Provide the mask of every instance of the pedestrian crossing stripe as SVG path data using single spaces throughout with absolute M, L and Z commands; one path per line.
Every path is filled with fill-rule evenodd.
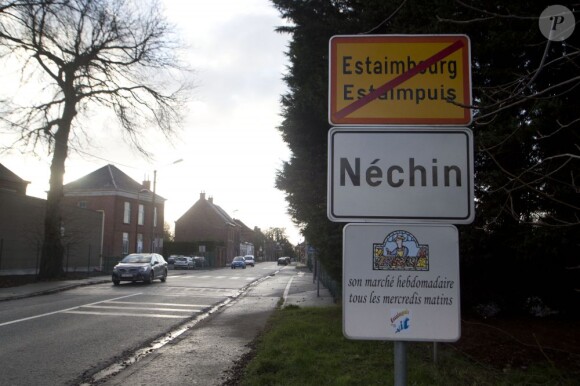
M 97 315 L 104 316 L 132 316 L 145 317 L 166 318 L 182 319 L 185 317 L 182 315 L 160 314 L 155 314 L 133 313 L 111 312 L 100 312 L 82 311 L 75 310 L 71 311 L 67 311 L 63 313 L 72 314 Z

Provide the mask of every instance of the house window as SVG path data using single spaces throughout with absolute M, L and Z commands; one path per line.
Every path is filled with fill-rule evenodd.
M 87 206 L 87 201 L 79 201 L 78 203 L 78 207 L 83 208 L 85 208 L 86 210 Z
M 124 215 L 123 222 L 126 224 L 130 224 L 130 218 L 131 212 L 130 203 L 128 202 L 124 202 Z
M 143 234 L 139 233 L 138 235 L 137 233 L 137 240 L 136 253 L 140 253 L 143 252 Z
M 153 222 L 153 227 L 157 227 L 157 207 L 152 208 L 154 209 Z
M 129 252 L 129 233 L 125 232 L 123 232 L 123 243 L 122 247 L 123 249 L 122 253 L 123 255 L 127 255 Z
M 139 204 L 138 213 L 138 225 L 142 225 L 144 224 L 145 208 L 143 204 Z

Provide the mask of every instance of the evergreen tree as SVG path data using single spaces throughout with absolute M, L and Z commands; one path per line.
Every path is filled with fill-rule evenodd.
M 491 300 L 506 306 L 521 306 L 529 297 L 538 296 L 562 309 L 578 300 L 574 287 L 574 267 L 580 266 L 578 247 L 580 220 L 578 185 L 580 154 L 580 114 L 577 108 L 580 97 L 579 30 L 564 42 L 548 42 L 538 28 L 538 18 L 549 2 L 537 0 L 514 4 L 499 1 L 462 2 L 411 0 L 399 2 L 342 0 L 313 0 L 307 1 L 273 0 L 274 4 L 291 25 L 277 29 L 292 36 L 288 51 L 290 70 L 285 79 L 290 90 L 282 99 L 284 120 L 280 129 L 293 154 L 277 176 L 277 187 L 286 192 L 292 216 L 303 229 L 308 242 L 318 249 L 323 264 L 339 280 L 341 269 L 341 224 L 331 223 L 326 217 L 326 195 L 328 111 L 328 42 L 333 35 L 356 34 L 467 34 L 471 39 L 473 99 L 475 148 L 476 219 L 473 224 L 461 227 L 462 291 L 467 306 Z

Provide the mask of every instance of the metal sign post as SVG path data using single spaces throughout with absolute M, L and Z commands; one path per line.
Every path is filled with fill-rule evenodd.
M 406 342 L 402 341 L 394 341 L 394 386 L 407 386 L 407 351 Z

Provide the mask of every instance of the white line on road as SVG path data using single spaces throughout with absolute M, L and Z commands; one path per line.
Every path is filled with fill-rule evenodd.
M 151 305 L 169 306 L 178 307 L 209 307 L 210 305 L 187 304 L 169 303 L 162 303 L 140 302 L 130 302 L 116 301 L 112 301 L 109 303 L 118 304 L 130 304 Z
M 238 276 L 213 276 L 209 275 L 199 276 L 192 275 L 188 275 L 186 276 L 174 276 L 176 277 L 169 276 L 173 279 L 171 280 L 188 279 L 194 278 L 197 279 L 227 279 L 225 278 L 232 280 L 240 279 L 247 280 L 253 280 L 256 278 L 246 278 Z
M 2 323 L 0 323 L 0 327 L 4 327 L 3 326 L 21 322 L 34 319 L 52 315 L 60 313 L 68 312 L 79 308 L 85 306 L 96 305 L 104 302 L 117 300 L 139 295 L 143 293 L 137 293 L 124 296 L 106 300 L 101 301 L 92 303 L 85 305 L 73 307 L 66 309 L 51 312 L 24 318 L 11 321 Z
M 192 310 L 184 309 L 167 308 L 157 307 L 153 308 L 149 307 L 116 306 L 98 305 L 91 305 L 89 306 L 83 306 L 82 308 L 108 309 L 119 309 L 132 310 L 155 311 L 180 312 L 201 312 L 201 310 L 190 309 Z M 67 311 L 66 313 L 71 313 L 71 311 Z
M 65 313 L 72 314 L 98 315 L 103 316 L 133 316 L 146 317 L 167 318 L 176 318 L 183 319 L 184 316 L 165 314 L 154 314 L 132 313 L 121 313 L 99 312 L 77 311 L 68 311 Z
M 287 297 L 293 280 L 295 276 L 292 276 L 286 286 L 285 289 L 283 296 L 283 307 L 286 302 Z

